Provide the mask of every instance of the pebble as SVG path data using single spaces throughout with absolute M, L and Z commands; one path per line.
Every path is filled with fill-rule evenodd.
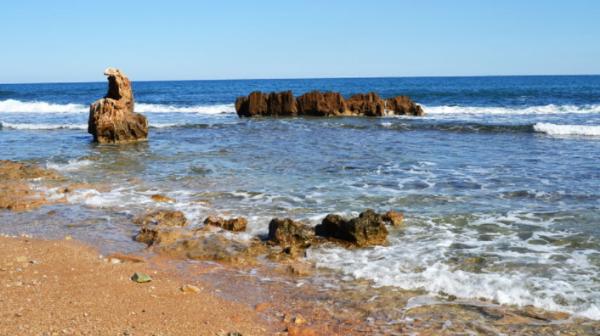
M 132 281 L 139 283 L 144 283 L 152 281 L 152 279 L 149 275 L 139 272 L 135 272 L 131 278 Z
M 188 284 L 181 286 L 180 290 L 185 293 L 199 293 L 201 289 L 193 285 Z

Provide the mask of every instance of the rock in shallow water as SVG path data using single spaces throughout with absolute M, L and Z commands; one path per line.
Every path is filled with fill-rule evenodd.
M 108 76 L 109 86 L 107 95 L 103 98 L 96 101 L 90 106 L 90 110 L 88 124 L 88 133 L 92 134 L 94 142 L 105 143 L 118 143 L 138 141 L 146 139 L 148 134 L 148 120 L 142 115 L 134 112 L 134 98 L 129 79 L 117 69 L 109 68 L 105 70 L 104 74 Z
M 411 115 L 418 116 L 424 114 L 423 109 L 406 96 L 393 97 L 385 100 L 379 97 L 376 93 L 372 92 L 365 94 L 356 94 L 345 100 L 339 92 L 328 92 L 312 91 L 295 98 L 291 91 L 266 93 L 255 91 L 246 96 L 238 97 L 235 104 L 238 117 L 255 117 L 268 116 L 272 117 L 289 116 L 319 116 L 323 117 L 340 116 L 368 116 L 373 117 L 391 115 Z
M 247 226 L 247 222 L 246 218 L 242 217 L 238 217 L 229 219 L 225 219 L 217 216 L 210 216 L 205 219 L 204 224 L 219 227 L 226 230 L 230 231 L 237 232 L 245 231 Z
M 296 222 L 288 218 L 281 219 L 277 218 L 273 218 L 269 224 L 268 238 L 269 242 L 280 246 L 284 248 L 306 248 L 310 246 L 313 235 L 310 229 L 305 225 L 299 222 Z
M 363 247 L 373 245 L 382 245 L 386 243 L 388 234 L 383 217 L 372 210 L 368 209 L 355 218 L 348 220 L 338 215 L 332 214 L 326 216 L 321 223 L 315 227 L 315 234 L 321 237 L 338 239 L 355 245 L 359 247 Z

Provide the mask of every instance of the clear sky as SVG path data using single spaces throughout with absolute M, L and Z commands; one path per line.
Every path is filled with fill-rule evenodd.
M 135 80 L 335 77 L 483 75 L 551 74 L 600 74 L 600 0 L 412 0 L 351 1 L 325 0 L 186 1 L 182 0 L 151 1 L 19 0 L 3 2 L 0 6 L 0 83 L 29 82 L 103 81 L 102 70 L 108 66 L 120 67 Z

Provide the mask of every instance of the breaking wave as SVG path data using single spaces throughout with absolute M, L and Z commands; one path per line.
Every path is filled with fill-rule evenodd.
M 600 136 L 600 125 L 563 125 L 548 123 L 536 123 L 533 127 L 536 132 L 543 133 L 550 135 L 557 136 Z
M 12 99 L 0 101 L 0 113 L 86 113 L 90 110 L 88 105 L 73 103 L 63 104 L 59 104 L 40 101 L 25 102 Z M 179 106 L 159 104 L 137 103 L 134 110 L 141 113 L 187 113 L 210 114 L 235 113 L 235 108 L 233 104 L 198 105 L 192 106 Z
M 497 115 L 518 115 L 537 114 L 541 115 L 550 114 L 555 114 L 574 113 L 578 114 L 595 113 L 600 113 L 600 104 L 580 105 L 560 105 L 550 104 L 548 105 L 521 107 L 492 107 L 484 106 L 480 107 L 470 106 L 423 106 L 423 108 L 427 114 L 435 115 L 446 114 L 474 114 Z

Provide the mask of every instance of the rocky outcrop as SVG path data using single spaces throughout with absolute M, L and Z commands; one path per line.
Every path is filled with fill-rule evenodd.
M 275 116 L 295 116 L 297 113 L 297 103 L 291 91 L 281 92 L 273 92 L 268 94 L 257 91 L 246 97 L 240 97 L 237 99 L 235 104 L 237 113 L 241 117 Z
M 378 117 L 386 115 L 385 107 L 385 103 L 375 92 L 371 92 L 367 94 L 357 94 L 350 97 L 347 101 L 347 105 L 352 115 L 366 116 L 373 117 Z
M 143 226 L 134 238 L 136 241 L 144 243 L 148 245 L 167 245 L 176 242 L 177 240 L 191 236 L 191 232 L 182 228 L 187 225 L 187 220 L 181 211 L 163 210 L 155 210 L 135 219 L 134 223 Z
M 384 100 L 373 92 L 365 94 L 356 94 L 347 99 L 343 98 L 341 94 L 336 92 L 328 92 L 312 91 L 295 98 L 291 91 L 266 93 L 255 91 L 246 96 L 237 98 L 235 105 L 239 117 L 256 117 L 267 116 L 271 117 L 290 116 L 315 116 L 322 117 L 345 116 L 363 116 L 376 117 L 390 115 L 423 115 L 424 113 L 421 107 L 405 96 L 400 96 Z
M 297 98 L 298 111 L 298 115 L 309 116 L 334 116 L 343 115 L 347 110 L 345 102 L 343 98 L 339 93 L 331 92 L 327 92 L 311 91 Z
M 391 111 L 396 115 L 402 115 L 421 116 L 425 114 L 421 106 L 414 103 L 409 97 L 405 96 L 399 96 L 391 98 L 385 100 L 385 106 L 386 110 Z
M 219 227 L 226 230 L 231 231 L 238 232 L 245 231 L 248 223 L 246 218 L 241 217 L 226 219 L 220 217 L 214 216 L 210 216 L 205 219 L 204 224 Z
M 391 210 L 386 212 L 386 213 L 382 215 L 382 219 L 386 222 L 395 227 L 399 227 L 403 226 L 404 215 L 400 212 L 392 210 Z
M 105 143 L 119 143 L 143 140 L 147 139 L 148 131 L 148 120 L 142 115 L 134 112 L 134 98 L 129 79 L 117 69 L 111 68 L 107 68 L 104 73 L 108 78 L 109 86 L 107 95 L 103 98 L 96 101 L 90 106 L 90 110 L 88 124 L 88 133 L 92 134 L 94 142 Z
M 34 209 L 47 204 L 56 203 L 45 198 L 44 193 L 36 190 L 31 186 L 30 182 L 35 181 L 42 183 L 59 180 L 63 178 L 55 171 L 50 169 L 45 169 L 36 165 L 6 160 L 0 160 L 0 209 L 5 209 L 15 211 L 22 211 Z
M 372 210 L 368 209 L 355 218 L 348 220 L 338 215 L 332 214 L 326 216 L 323 222 L 315 227 L 315 234 L 322 237 L 335 239 L 350 243 L 359 247 L 363 247 L 373 245 L 381 245 L 386 243 L 388 234 L 383 217 Z
M 273 218 L 269 224 L 268 241 L 272 244 L 278 245 L 284 248 L 306 248 L 310 246 L 313 235 L 310 229 L 305 225 L 299 222 L 294 221 L 288 218 L 281 219 L 277 218 Z

